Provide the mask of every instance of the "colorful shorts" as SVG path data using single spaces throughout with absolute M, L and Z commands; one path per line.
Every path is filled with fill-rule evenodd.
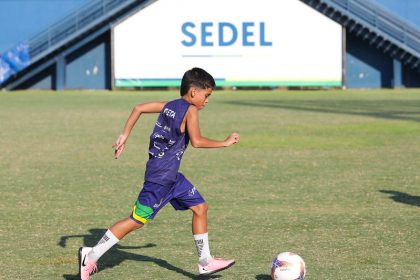
M 153 219 L 156 214 L 169 202 L 177 210 L 186 210 L 193 206 L 198 205 L 205 202 L 205 200 L 193 185 L 187 180 L 183 174 L 178 173 L 177 180 L 173 186 L 169 187 L 149 182 L 145 182 L 141 191 L 134 205 L 133 210 L 130 216 L 131 219 L 138 223 L 145 224 L 149 219 Z

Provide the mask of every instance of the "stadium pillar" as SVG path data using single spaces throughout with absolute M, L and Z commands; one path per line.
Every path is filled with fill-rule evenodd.
M 402 80 L 402 75 L 403 71 L 402 70 L 402 66 L 401 61 L 397 60 L 398 59 L 393 58 L 393 88 L 399 88 L 403 87 Z
M 56 76 L 54 88 L 56 90 L 63 90 L 65 87 L 66 83 L 65 79 L 66 73 L 65 74 L 66 68 L 66 64 L 65 57 L 62 55 L 56 57 L 56 71 L 55 76 Z
M 341 88 L 344 89 L 346 89 L 346 66 L 347 68 L 346 62 L 347 44 L 346 27 L 342 26 L 342 67 L 342 77 L 341 75 L 342 83 Z

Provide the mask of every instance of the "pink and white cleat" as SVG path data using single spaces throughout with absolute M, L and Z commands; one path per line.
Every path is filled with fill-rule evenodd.
M 203 266 L 199 264 L 198 263 L 199 274 L 202 275 L 209 275 L 226 269 L 234 265 L 235 264 L 235 260 L 226 260 L 219 258 L 213 258 L 207 265 Z
M 79 271 L 80 279 L 83 280 L 88 280 L 90 279 L 90 275 L 97 272 L 98 271 L 97 266 L 95 261 L 89 261 L 87 258 L 88 253 L 93 249 L 90 247 L 80 247 L 79 252 Z

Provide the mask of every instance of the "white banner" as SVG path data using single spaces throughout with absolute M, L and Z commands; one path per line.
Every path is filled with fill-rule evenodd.
M 218 86 L 341 86 L 342 56 L 342 35 L 341 26 L 298 0 L 263 0 L 257 1 L 243 0 L 159 0 L 114 27 L 114 72 L 117 87 L 178 86 L 180 79 L 185 71 L 193 67 L 203 68 L 214 76 Z

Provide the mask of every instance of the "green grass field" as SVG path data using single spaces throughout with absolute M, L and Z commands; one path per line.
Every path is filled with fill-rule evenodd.
M 293 251 L 302 256 L 307 263 L 307 280 L 340 279 L 420 279 L 420 90 L 332 91 L 251 91 L 215 92 L 206 109 L 199 113 L 202 135 L 223 140 L 232 130 L 241 133 L 241 143 L 230 148 L 209 150 L 189 148 L 184 157 L 181 170 L 209 201 L 209 234 L 212 253 L 217 256 L 236 258 L 236 266 L 211 278 L 269 280 L 270 260 L 281 251 Z M 77 279 L 77 249 L 83 244 L 92 246 L 114 222 L 128 216 L 141 186 L 147 157 L 148 138 L 157 115 L 146 115 L 141 118 L 128 141 L 125 152 L 119 160 L 114 160 L 112 146 L 134 105 L 142 102 L 177 98 L 177 92 L 0 92 L 0 187 L 1 191 L 0 214 L 0 279 Z M 191 213 L 175 212 L 169 204 L 144 228 L 128 236 L 100 260 L 100 272 L 91 279 L 196 279 L 196 252 L 191 233 Z

